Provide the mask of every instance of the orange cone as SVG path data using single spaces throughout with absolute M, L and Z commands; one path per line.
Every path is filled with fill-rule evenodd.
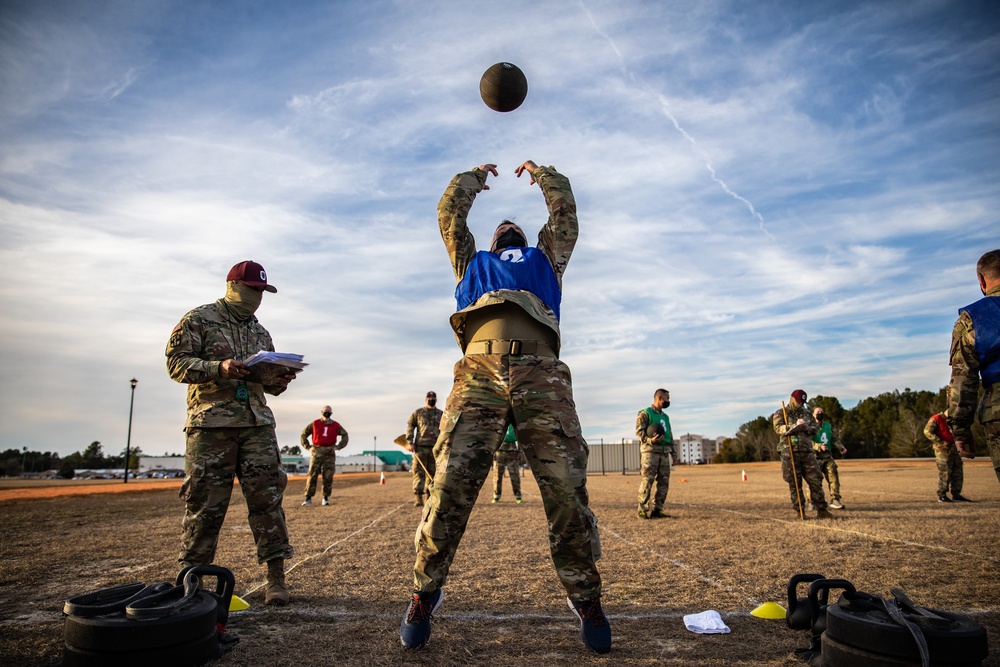
M 747 481 L 747 476 L 745 470 L 742 470 L 741 473 L 741 478 L 743 482 Z
M 380 478 L 380 485 L 384 485 L 386 484 L 386 480 L 384 472 L 382 472 Z

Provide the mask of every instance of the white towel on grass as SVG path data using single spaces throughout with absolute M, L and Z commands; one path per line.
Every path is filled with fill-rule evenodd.
M 685 626 L 689 631 L 700 634 L 731 633 L 730 628 L 726 626 L 718 612 L 713 610 L 708 610 L 701 613 L 686 615 L 683 618 Z

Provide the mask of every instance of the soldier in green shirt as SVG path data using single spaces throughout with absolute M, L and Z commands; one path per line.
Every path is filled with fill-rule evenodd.
M 508 425 L 506 434 L 502 443 L 494 456 L 494 486 L 492 503 L 499 503 L 502 492 L 502 482 L 505 470 L 509 473 L 510 483 L 515 500 L 518 504 L 522 503 L 521 485 L 519 471 L 521 459 L 521 455 L 513 425 Z
M 813 411 L 813 415 L 819 426 L 819 430 L 813 437 L 813 448 L 820 468 L 829 486 L 832 499 L 828 506 L 832 509 L 844 509 L 841 499 L 839 474 L 837 465 L 833 456 L 833 450 L 837 449 L 842 456 L 848 451 L 838 439 L 834 438 L 831 424 L 821 407 L 816 407 Z
M 643 519 L 666 518 L 663 508 L 668 493 L 671 465 L 677 463 L 676 451 L 673 442 L 670 421 L 665 411 L 671 402 L 668 390 L 660 388 L 655 391 L 652 405 L 638 412 L 636 420 L 636 434 L 640 441 L 641 463 L 641 480 L 638 493 L 638 517 Z M 651 434 L 650 425 L 660 425 L 654 428 Z M 653 491 L 654 483 L 656 488 L 655 495 Z M 652 495 L 652 507 L 649 502 Z

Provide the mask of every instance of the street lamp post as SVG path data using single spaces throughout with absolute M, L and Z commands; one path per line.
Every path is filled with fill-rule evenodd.
M 128 429 L 125 463 L 124 468 L 124 484 L 125 482 L 127 485 L 130 456 L 130 445 L 134 399 L 134 394 L 137 383 L 137 379 L 134 378 L 130 380 L 131 392 Z

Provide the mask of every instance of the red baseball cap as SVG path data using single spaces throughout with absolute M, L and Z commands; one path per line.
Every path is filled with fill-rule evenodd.
M 276 288 L 268 284 L 265 270 L 261 265 L 251 260 L 247 260 L 234 265 L 230 270 L 226 278 L 227 282 L 232 281 L 240 282 L 249 286 L 263 288 L 263 290 L 273 293 L 277 292 Z
M 807 400 L 807 395 L 805 391 L 801 389 L 797 389 L 791 393 L 791 397 L 795 399 L 799 404 L 804 404 Z

